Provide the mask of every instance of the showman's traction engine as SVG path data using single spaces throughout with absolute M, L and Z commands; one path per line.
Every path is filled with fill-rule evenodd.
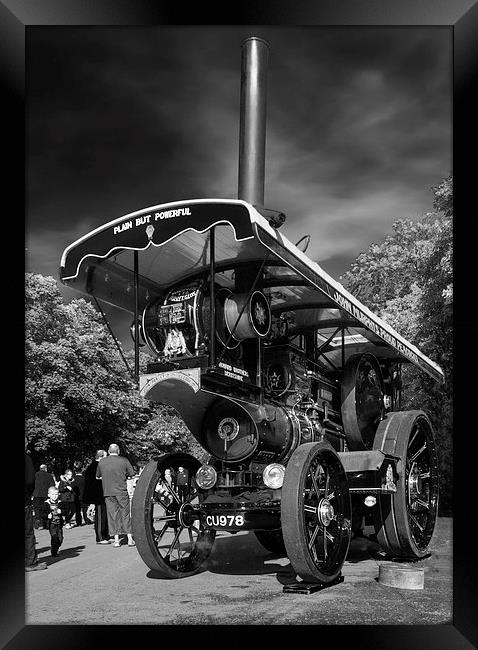
M 163 454 L 150 461 L 139 476 L 132 503 L 133 533 L 138 552 L 148 567 L 167 579 L 190 576 L 206 568 L 217 531 L 252 531 L 267 550 L 287 555 L 296 574 L 306 583 L 334 584 L 340 580 L 353 529 L 360 527 L 363 519 L 373 525 L 378 542 L 390 556 L 417 560 L 427 555 L 435 524 L 438 496 L 438 462 L 432 427 L 424 411 L 400 411 L 402 363 L 412 363 L 438 381 L 444 377 L 440 368 L 361 303 L 279 231 L 286 216 L 264 206 L 265 79 L 268 45 L 256 37 L 243 42 L 238 199 L 194 199 L 154 205 L 111 221 L 70 245 L 63 254 L 60 273 L 62 282 L 130 313 L 135 350 L 135 368 L 141 396 L 175 408 L 210 458 L 206 464 L 187 454 Z M 139 345 L 147 346 L 152 358 L 146 373 L 139 375 Z

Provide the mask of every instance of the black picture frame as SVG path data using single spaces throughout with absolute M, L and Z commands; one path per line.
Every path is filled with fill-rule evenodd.
M 435 0 L 367 0 L 323 0 L 319 2 L 274 0 L 220 5 L 197 3 L 186 12 L 179 3 L 144 0 L 41 0 L 3 0 L 0 4 L 0 79 L 3 91 L 4 159 L 9 163 L 3 179 L 4 232 L 14 239 L 15 252 L 21 214 L 25 209 L 25 135 L 24 114 L 25 92 L 25 31 L 31 25 L 247 25 L 422 26 L 449 26 L 453 32 L 454 71 L 453 136 L 454 141 L 453 164 L 455 195 L 455 269 L 456 283 L 455 330 L 456 389 L 455 396 L 454 563 L 454 625 L 397 626 L 312 626 L 306 636 L 320 642 L 371 648 L 471 648 L 478 645 L 476 587 L 472 569 L 474 508 L 472 487 L 474 430 L 472 383 L 475 349 L 471 336 L 476 330 L 468 293 L 472 292 L 471 242 L 467 234 L 474 217 L 472 195 L 474 166 L 466 157 L 467 150 L 476 153 L 476 124 L 477 106 L 473 94 L 478 64 L 478 6 L 474 0 L 439 1 Z M 23 551 L 24 544 L 19 496 L 12 491 L 12 504 L 7 494 L 4 503 L 4 522 L 8 527 L 8 550 L 4 551 L 2 567 L 2 647 L 13 648 L 96 647 L 124 642 L 125 627 L 118 621 L 118 626 L 26 626 Z M 213 636 L 232 647 L 242 647 L 251 637 L 266 641 L 284 633 L 280 626 L 257 629 L 238 628 L 232 635 L 222 626 L 216 626 Z M 16 426 L 5 426 L 5 437 L 11 444 L 11 452 L 4 451 L 8 471 L 4 486 L 19 485 L 18 473 L 21 439 Z M 22 313 L 22 305 L 10 308 L 23 294 L 23 284 L 18 264 L 4 265 L 3 278 L 10 292 L 5 298 L 10 314 Z M 15 414 L 22 411 L 22 368 L 18 358 L 5 372 Z M 207 642 L 210 636 L 209 628 L 191 626 L 191 630 L 171 630 L 183 643 L 187 635 L 197 644 Z M 131 630 L 137 644 L 145 645 L 151 639 L 160 644 L 162 636 L 154 626 L 141 626 L 141 630 Z M 23 345 L 17 316 L 13 333 L 8 319 L 8 337 L 18 335 L 18 345 Z M 287 639 L 294 643 L 295 631 L 289 628 Z M 11 519 L 9 509 L 19 511 Z

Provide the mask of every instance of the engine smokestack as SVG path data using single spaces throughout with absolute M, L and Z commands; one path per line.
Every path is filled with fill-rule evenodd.
M 267 71 L 269 55 L 269 45 L 265 40 L 255 37 L 251 37 L 242 41 L 240 120 L 239 149 L 239 165 L 238 198 L 255 205 L 263 206 L 264 202 L 266 118 Z

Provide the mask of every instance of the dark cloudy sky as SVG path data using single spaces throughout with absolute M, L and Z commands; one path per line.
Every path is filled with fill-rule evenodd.
M 61 252 L 73 240 L 113 218 L 154 204 L 188 198 L 217 197 L 237 198 L 241 40 L 252 35 L 267 39 L 271 48 L 268 82 L 265 205 L 287 213 L 283 233 L 294 242 L 307 232 L 313 236 L 307 254 L 337 278 L 359 253 L 391 232 L 392 221 L 403 216 L 415 218 L 432 209 L 432 187 L 451 172 L 451 30 L 447 28 L 364 28 L 186 27 L 94 28 L 28 28 L 27 33 L 27 270 L 57 277 Z

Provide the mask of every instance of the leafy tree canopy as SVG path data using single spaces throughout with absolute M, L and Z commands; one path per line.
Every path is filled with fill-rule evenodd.
M 416 408 L 427 411 L 435 427 L 442 474 L 441 496 L 442 512 L 447 512 L 451 507 L 452 395 L 453 348 L 452 312 L 453 304 L 452 237 L 453 203 L 453 181 L 451 175 L 433 188 L 433 212 L 427 213 L 419 220 L 399 219 L 393 225 L 393 233 L 378 244 L 372 244 L 367 251 L 360 254 L 342 279 L 345 286 L 365 304 L 387 321 L 400 333 L 441 366 L 445 374 L 445 384 L 440 386 L 413 366 L 404 366 L 404 380 L 405 388 L 403 409 Z
M 75 461 L 80 462 L 92 458 L 96 449 L 107 447 L 112 442 L 117 442 L 133 462 L 143 462 L 163 451 L 194 449 L 197 444 L 182 422 L 171 409 L 150 403 L 140 396 L 119 352 L 100 316 L 90 303 L 80 298 L 64 304 L 54 278 L 35 274 L 26 274 L 26 388 L 25 392 L 26 432 L 33 458 L 56 463 L 61 472 Z M 141 354 L 140 365 L 144 368 L 148 355 Z M 129 364 L 133 368 L 132 352 L 128 352 Z

